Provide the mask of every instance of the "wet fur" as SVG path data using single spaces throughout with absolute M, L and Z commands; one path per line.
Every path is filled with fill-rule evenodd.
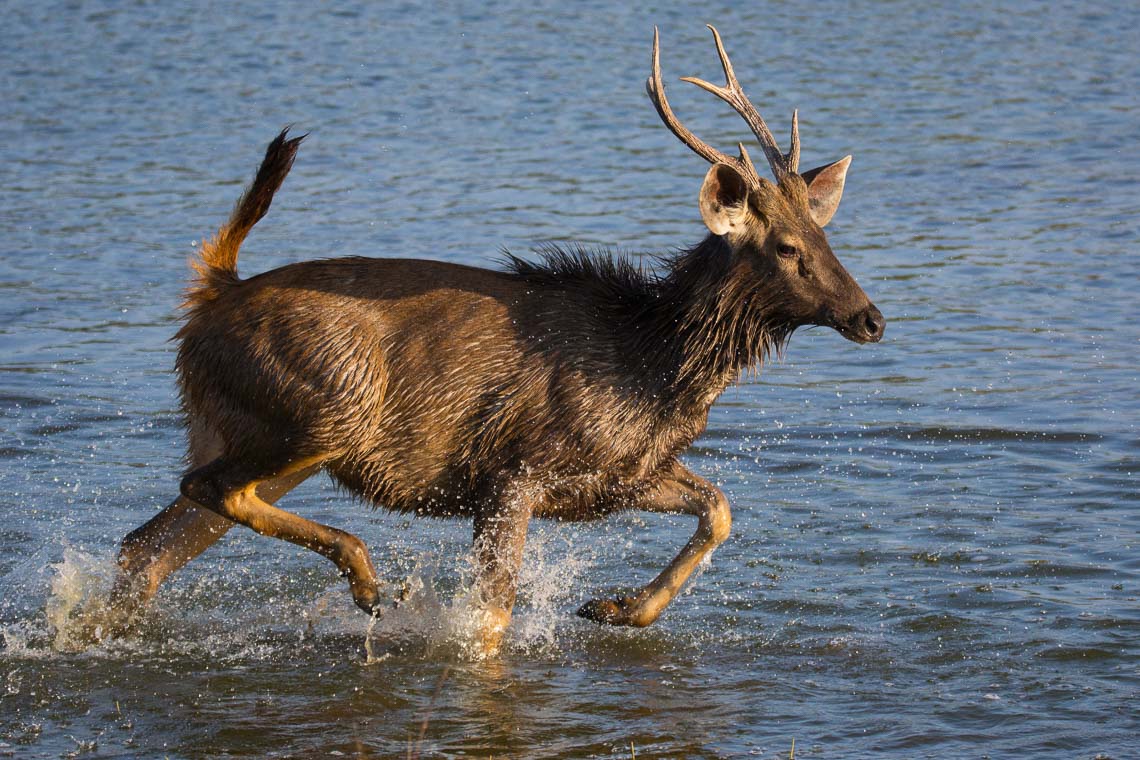
M 353 493 L 385 509 L 434 516 L 477 515 L 507 481 L 522 473 L 545 490 L 535 515 L 571 520 L 598 518 L 636 499 L 704 429 L 710 404 L 739 373 L 782 345 L 793 327 L 780 317 L 784 294 L 757 289 L 751 262 L 734 256 L 722 238 L 710 235 L 700 244 L 643 269 L 609 253 L 548 247 L 536 263 L 509 256 L 506 272 L 438 262 L 359 258 L 306 261 L 240 281 L 235 272 L 237 246 L 262 215 L 291 165 L 300 141 L 280 135 L 271 146 L 253 184 L 215 240 L 202 247 L 198 278 L 188 292 L 186 321 L 179 333 L 177 367 L 186 417 L 208 419 L 224 443 L 223 458 L 235 461 L 321 460 L 333 478 Z
M 168 576 L 210 546 L 234 523 L 311 550 L 333 562 L 348 582 L 356 606 L 375 616 L 385 604 L 366 543 L 349 533 L 274 507 L 272 503 L 321 468 L 354 494 L 381 507 L 406 513 L 472 518 L 481 650 L 497 652 L 513 608 L 530 517 L 588 520 L 621 509 L 692 515 L 698 522 L 692 536 L 663 570 L 631 596 L 589 599 L 577 614 L 605 625 L 647 626 L 656 620 L 706 556 L 730 535 L 731 504 L 716 486 L 684 466 L 677 457 L 705 428 L 709 407 L 744 368 L 755 368 L 800 325 L 822 324 L 861 344 L 882 339 L 884 318 L 832 253 L 822 229 L 838 207 L 851 157 L 796 175 L 798 149 L 780 154 L 758 112 L 735 86 L 730 101 L 764 145 L 779 183 L 759 179 L 742 145 L 740 161 L 706 146 L 675 120 L 664 103 L 656 33 L 650 94 L 673 134 L 712 163 L 701 185 L 697 204 L 709 234 L 701 244 L 641 268 L 609 253 L 550 247 L 533 263 L 509 255 L 505 272 L 430 261 L 352 258 L 312 261 L 286 266 L 243 281 L 235 271 L 240 243 L 266 211 L 292 164 L 300 141 L 283 133 L 270 145 L 256 178 L 216 237 L 204 245 L 187 298 L 177 362 L 183 405 L 190 431 L 190 469 L 179 484 L 180 496 L 123 540 L 112 606 L 128 622 Z M 729 85 L 734 79 L 719 37 L 713 29 Z

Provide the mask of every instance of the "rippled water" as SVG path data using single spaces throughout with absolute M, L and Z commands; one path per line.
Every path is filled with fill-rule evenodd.
M 1128 5 L 971 3 L 940 11 L 915 3 L 752 5 L 732 12 L 674 6 L 648 13 L 598 3 L 422 8 L 410 3 L 323 7 L 298 2 L 240 11 L 227 4 L 59 3 L 9 3 L 0 35 L 0 577 L 0 756 L 393 756 L 630 757 L 787 757 L 794 739 L 797 757 L 1134 757 L 1140 754 L 1138 648 L 1138 283 L 1140 12 Z M 792 107 L 800 107 L 805 167 L 855 153 L 845 199 L 829 231 L 833 246 L 889 319 L 885 342 L 860 348 L 821 328 L 796 335 L 786 358 L 727 392 L 685 461 L 720 484 L 735 504 L 734 535 L 654 627 L 638 631 L 601 629 L 571 615 L 585 598 L 646 581 L 673 556 L 694 527 L 686 519 L 628 514 L 596 525 L 533 525 L 520 607 L 501 658 L 474 661 L 462 647 L 469 525 L 371 514 L 315 480 L 287 498 L 289 508 L 364 536 L 386 581 L 412 598 L 370 632 L 332 568 L 316 555 L 236 530 L 165 587 L 136 638 L 69 652 L 67 613 L 106 587 L 118 541 L 174 495 L 183 447 L 171 370 L 176 308 L 194 243 L 223 220 L 269 138 L 285 123 L 313 133 L 273 210 L 242 251 L 245 274 L 308 257 L 353 254 L 431 257 L 479 265 L 546 240 L 579 240 L 639 252 L 692 244 L 702 236 L 695 196 L 705 168 L 661 126 L 643 92 L 653 23 L 661 25 L 665 76 L 719 76 L 704 21 L 719 24 L 744 84 L 782 136 Z M 703 136 L 727 147 L 748 132 L 708 95 L 673 84 L 674 108 Z

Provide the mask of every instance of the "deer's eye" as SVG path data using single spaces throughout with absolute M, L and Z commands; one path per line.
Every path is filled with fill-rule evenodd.
M 799 256 L 799 250 L 793 245 L 786 243 L 777 244 L 776 252 L 780 257 L 788 259 L 793 259 Z

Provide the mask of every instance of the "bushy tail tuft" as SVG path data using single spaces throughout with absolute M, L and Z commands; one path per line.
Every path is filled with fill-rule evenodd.
M 288 127 L 269 144 L 264 158 L 252 183 L 238 201 L 230 217 L 213 238 L 200 247 L 198 259 L 192 262 L 196 275 L 187 292 L 184 306 L 195 307 L 214 300 L 224 289 L 239 282 L 236 267 L 240 245 L 253 227 L 267 212 L 274 196 L 291 168 L 300 144 L 305 135 L 287 140 Z

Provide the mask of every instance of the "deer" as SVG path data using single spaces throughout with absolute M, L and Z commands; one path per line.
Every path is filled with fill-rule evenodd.
M 351 257 L 301 261 L 243 279 L 236 274 L 239 248 L 287 177 L 304 136 L 290 138 L 288 127 L 270 143 L 255 177 L 216 236 L 200 245 L 186 296 L 175 364 L 188 439 L 188 464 L 175 500 L 122 540 L 111 601 L 126 631 L 166 578 L 220 539 L 234 524 L 309 549 L 331 561 L 346 579 L 356 606 L 374 616 L 385 607 L 368 547 L 359 537 L 275 506 L 296 485 L 321 471 L 366 504 L 409 515 L 472 520 L 477 642 L 489 655 L 499 651 L 512 614 L 530 520 L 588 521 L 629 510 L 694 516 L 697 530 L 660 574 L 630 595 L 592 598 L 576 614 L 602 625 L 643 627 L 655 622 L 705 556 L 730 536 L 731 504 L 721 490 L 678 458 L 706 428 L 710 406 L 747 369 L 757 369 L 802 326 L 827 326 L 855 344 L 880 341 L 885 318 L 834 255 L 823 230 L 838 207 L 852 156 L 800 173 L 798 111 L 793 113 L 790 150 L 783 153 L 760 113 L 742 91 L 718 31 L 710 25 L 726 84 L 682 78 L 725 101 L 744 119 L 763 149 L 775 181 L 760 176 L 743 142 L 736 157 L 704 143 L 677 119 L 664 92 L 656 27 L 647 92 L 661 120 L 677 139 L 709 163 L 697 200 L 707 233 L 701 242 L 646 267 L 609 252 L 549 244 L 531 261 L 507 253 L 499 270 L 428 260 Z

